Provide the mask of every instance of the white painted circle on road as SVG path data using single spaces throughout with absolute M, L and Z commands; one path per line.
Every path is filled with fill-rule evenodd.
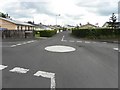
M 71 52 L 77 50 L 75 48 L 68 46 L 56 45 L 54 46 L 49 46 L 45 48 L 45 50 L 53 52 Z

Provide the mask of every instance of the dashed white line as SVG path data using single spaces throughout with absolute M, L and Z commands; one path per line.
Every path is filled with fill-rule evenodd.
M 0 66 L 0 70 L 2 70 L 8 67 L 9 66 L 1 65 Z
M 64 41 L 64 35 L 61 40 L 62 41 Z
M 115 50 L 120 50 L 117 48 L 112 48 Z
M 82 41 L 77 41 L 79 44 L 79 42 L 82 43 Z
M 13 72 L 22 73 L 26 73 L 30 70 L 29 69 L 19 68 L 21 67 L 16 67 L 11 70 L 8 71 Z
M 63 32 L 63 30 L 60 30 L 60 32 Z
M 105 44 L 108 42 L 103 42 Z
M 35 73 L 34 76 L 41 76 L 46 78 L 50 78 L 51 80 L 51 89 L 54 89 L 56 87 L 55 78 L 55 73 L 46 72 L 42 71 L 39 71 Z
M 76 41 L 70 40 L 68 41 L 70 42 L 74 42 Z
M 89 41 L 85 41 L 85 43 L 91 43 Z
M 11 45 L 10 47 L 14 47 L 26 44 L 34 42 L 34 40 L 30 40 L 32 41 L 22 42 L 24 43 L 19 43 L 15 45 Z
M 57 30 L 57 33 L 59 33 L 59 30 Z
M 67 40 L 63 40 L 63 42 L 67 42 Z
M 18 45 L 16 46 L 23 45 L 19 43 L 15 45 Z
M 28 41 L 25 43 L 31 43 L 35 41 L 33 41 Z
M 28 44 L 25 42 L 21 43 L 24 44 Z
M 9 47 L 16 47 L 18 45 L 12 45 Z

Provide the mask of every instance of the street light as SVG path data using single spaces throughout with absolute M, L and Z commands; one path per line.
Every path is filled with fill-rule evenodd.
M 57 17 L 61 15 L 59 14 L 57 15 L 56 16 L 56 27 L 57 25 Z

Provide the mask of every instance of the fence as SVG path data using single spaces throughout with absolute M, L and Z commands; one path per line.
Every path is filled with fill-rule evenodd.
M 0 31 L 2 33 L 2 37 L 3 39 L 8 38 L 33 38 L 34 36 L 34 31 L 33 30 L 29 31 L 21 30 L 2 30 L 4 31 Z

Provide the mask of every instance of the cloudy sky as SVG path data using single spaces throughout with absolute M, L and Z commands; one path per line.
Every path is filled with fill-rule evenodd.
M 95 25 L 97 23 L 101 26 L 107 21 L 109 21 L 109 17 L 110 17 L 112 13 L 115 13 L 117 17 L 118 9 L 118 1 L 120 0 L 25 0 L 0 0 L 3 3 L 0 3 L 0 12 L 7 13 L 14 19 L 22 21 L 35 21 L 35 23 L 40 23 L 40 22 L 44 24 L 50 25 L 55 25 L 56 23 L 56 17 L 57 19 L 57 24 L 61 25 L 65 25 L 67 24 L 72 25 L 76 25 L 80 23 L 85 24 L 88 22 Z M 60 17 L 59 15 L 60 13 Z

